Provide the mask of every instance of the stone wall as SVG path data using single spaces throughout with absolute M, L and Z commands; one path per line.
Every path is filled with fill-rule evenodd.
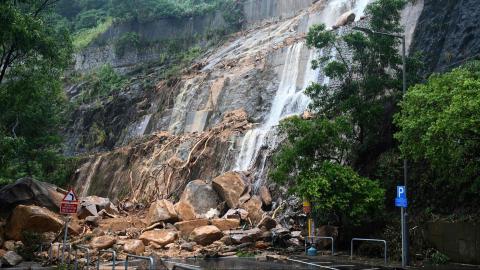
M 480 225 L 476 224 L 466 223 L 433 222 L 428 224 L 427 229 L 427 238 L 436 249 L 445 254 L 454 262 L 473 264 L 480 264 Z

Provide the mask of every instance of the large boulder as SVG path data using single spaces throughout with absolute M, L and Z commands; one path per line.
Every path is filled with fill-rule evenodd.
M 257 226 L 257 227 L 261 228 L 265 230 L 270 230 L 276 227 L 277 226 L 277 222 L 272 218 L 268 216 L 264 216 Z
M 211 224 L 215 226 L 221 230 L 222 231 L 237 229 L 240 225 L 240 220 L 238 219 L 226 219 L 216 218 L 218 219 L 213 219 L 211 220 Z
M 245 201 L 249 199 L 248 191 L 248 187 L 243 179 L 242 175 L 236 172 L 228 172 L 224 174 L 215 178 L 212 183 L 213 188 L 217 191 L 220 196 L 227 204 L 231 208 L 236 208 Z M 240 200 L 243 199 L 243 201 Z
M 106 212 L 112 215 L 118 214 L 118 210 L 116 206 L 110 201 L 110 199 L 97 196 L 88 196 L 81 199 L 80 208 L 78 212 L 78 216 L 81 220 L 89 216 L 98 216 L 100 211 L 104 210 Z
M 64 225 L 64 221 L 56 214 L 46 208 L 32 205 L 18 205 L 14 210 L 7 222 L 5 229 L 5 235 L 7 239 L 22 240 L 22 232 L 27 231 L 36 232 L 38 233 L 53 232 L 57 233 L 61 231 Z M 73 222 L 68 224 L 70 233 L 78 234 L 78 225 Z
M 15 266 L 19 264 L 23 261 L 23 258 L 15 252 L 13 251 L 7 251 L 2 257 L 2 263 L 4 263 L 7 265 L 11 266 Z
M 91 248 L 100 250 L 103 249 L 107 249 L 111 247 L 115 244 L 116 240 L 113 236 L 105 235 L 103 236 L 101 236 L 95 237 L 91 240 L 90 245 Z
M 159 222 L 175 222 L 178 218 L 178 216 L 174 206 L 170 201 L 163 199 L 161 200 L 155 201 L 155 202 L 151 204 L 149 209 L 147 219 L 150 225 Z
M 18 180 L 14 183 L 3 187 L 0 191 L 0 216 L 6 218 L 17 205 L 36 205 L 45 207 L 55 212 L 58 212 L 60 203 L 64 196 L 56 186 L 43 182 L 37 181 L 31 178 L 23 178 Z
M 209 218 L 218 217 L 218 212 L 217 207 L 220 203 L 220 199 L 215 191 L 212 186 L 201 180 L 195 180 L 188 183 L 179 201 L 175 206 L 175 209 L 177 212 L 180 220 L 190 220 L 202 218 Z
M 141 255 L 145 250 L 145 248 L 144 243 L 140 240 L 129 240 L 127 241 L 126 241 L 123 247 L 123 250 L 127 253 L 137 255 Z
M 337 19 L 337 20 L 334 26 L 334 28 L 338 28 L 339 27 L 344 26 L 351 23 L 355 21 L 356 16 L 354 12 L 352 11 L 348 11 L 344 13 Z
M 175 223 L 174 225 L 176 229 L 180 231 L 182 236 L 188 238 L 192 231 L 196 228 L 204 226 L 209 225 L 209 221 L 206 219 L 197 219 L 195 220 L 188 220 L 180 222 Z
M 261 220 L 263 216 L 264 212 L 262 209 L 262 202 L 260 198 L 258 196 L 254 195 L 247 202 L 242 205 L 242 208 L 246 210 L 248 213 L 248 217 L 252 222 L 254 224 L 258 224 Z
M 206 246 L 222 238 L 223 234 L 220 230 L 220 229 L 215 226 L 211 225 L 209 225 L 200 227 L 194 229 L 190 235 L 190 240 L 195 242 L 198 244 Z
M 152 231 L 147 231 L 142 234 L 138 239 L 142 240 L 145 245 L 148 245 L 150 243 L 154 243 L 161 246 L 164 246 L 168 244 L 172 243 L 177 239 L 178 235 L 176 231 L 170 230 L 150 230 Z

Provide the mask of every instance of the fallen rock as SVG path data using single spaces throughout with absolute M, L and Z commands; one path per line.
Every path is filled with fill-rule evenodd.
M 93 226 L 98 226 L 99 224 L 99 222 L 101 218 L 100 216 L 89 216 L 85 218 L 86 225 L 87 224 Z
M 35 205 L 43 207 L 55 212 L 59 210 L 60 203 L 64 196 L 55 185 L 44 182 L 37 181 L 32 178 L 26 178 L 18 179 L 15 183 L 7 185 L 0 189 L 0 216 L 5 217 L 9 216 L 13 209 L 14 209 L 19 205 Z
M 15 266 L 19 264 L 23 261 L 23 258 L 15 252 L 13 251 L 7 251 L 3 256 L 2 258 L 2 262 L 10 266 Z
M 180 220 L 189 220 L 205 218 L 209 218 L 218 217 L 218 213 L 217 206 L 220 202 L 218 195 L 212 187 L 212 186 L 208 184 L 201 180 L 194 180 L 187 184 L 186 188 L 183 192 L 179 202 L 175 205 L 175 209 L 178 214 Z
M 266 186 L 262 186 L 259 191 L 261 200 L 264 206 L 266 207 L 270 207 L 272 204 L 272 198 L 270 192 Z
M 182 250 L 191 251 L 189 252 L 193 251 L 195 244 L 195 242 L 187 242 L 182 244 L 181 243 L 180 247 Z
M 269 248 L 271 245 L 271 243 L 269 242 L 262 241 L 258 241 L 256 242 L 255 243 L 255 248 L 258 249 L 262 250 L 265 249 Z
M 303 240 L 302 231 L 292 231 L 291 233 L 291 237 L 296 238 L 300 238 L 298 239 Z
M 262 219 L 264 212 L 261 207 L 262 207 L 262 203 L 259 197 L 255 195 L 254 195 L 245 203 L 241 206 L 248 212 L 248 217 L 251 221 L 253 224 L 257 224 Z
M 110 199 L 97 196 L 89 196 L 84 198 L 83 197 L 80 204 L 80 208 L 77 215 L 80 219 L 84 219 L 88 216 L 95 216 L 99 215 L 99 212 L 103 210 L 110 215 L 116 215 L 119 213 L 117 208 L 110 200 Z
M 105 235 L 103 236 L 101 236 L 95 237 L 91 240 L 90 245 L 91 248 L 100 250 L 101 249 L 107 249 L 111 247 L 115 244 L 115 239 L 113 236 Z
M 170 201 L 163 199 L 155 202 L 151 204 L 148 212 L 147 219 L 150 225 L 151 225 L 158 222 L 174 222 L 178 220 L 178 216 L 174 206 Z
M 145 251 L 145 247 L 143 242 L 140 240 L 129 240 L 127 241 L 126 241 L 123 247 L 123 250 L 127 253 L 131 254 L 140 255 Z
M 277 226 L 277 222 L 275 220 L 268 216 L 264 216 L 257 226 L 257 227 L 261 228 L 265 230 L 270 230 L 276 227 Z
M 215 178 L 212 182 L 213 188 L 217 191 L 220 196 L 227 204 L 231 208 L 236 208 L 245 201 L 241 202 L 240 199 L 244 194 L 248 194 L 247 186 L 244 181 L 242 177 L 239 173 L 235 172 L 228 172 L 224 174 Z M 248 200 L 249 195 L 243 199 Z
M 282 227 L 278 227 L 271 230 L 272 234 L 279 238 L 289 238 L 290 236 L 290 231 L 287 229 Z
M 24 205 L 17 205 L 14 210 L 8 221 L 5 230 L 6 239 L 22 240 L 23 236 L 21 232 L 28 231 L 40 233 L 49 232 L 60 232 L 64 226 L 64 222 L 57 215 L 46 208 L 32 205 L 28 206 Z M 69 225 L 70 232 L 79 234 L 76 228 L 74 231 L 72 228 L 72 224 Z
M 211 220 L 211 224 L 215 226 L 222 231 L 237 229 L 240 225 L 240 220 L 238 219 L 223 219 L 217 218 L 219 219 L 213 219 Z
M 188 238 L 192 231 L 196 228 L 204 226 L 209 225 L 209 221 L 206 219 L 197 219 L 195 220 L 189 220 L 175 223 L 174 225 L 176 229 L 180 231 L 182 236 L 186 238 Z
M 205 226 L 199 227 L 194 229 L 190 235 L 190 239 L 198 244 L 206 246 L 222 238 L 223 234 L 216 226 L 210 225 Z
M 223 217 L 223 218 L 230 219 L 236 218 L 237 219 L 246 220 L 248 216 L 248 212 L 246 210 L 242 209 L 229 209 Z
M 15 246 L 15 241 L 13 240 L 7 240 L 9 241 L 5 241 L 3 245 L 4 249 L 6 249 L 8 251 L 14 251 L 16 247 Z
M 344 13 L 339 17 L 334 26 L 337 28 L 351 23 L 355 21 L 356 16 L 354 12 L 352 11 L 348 11 Z
M 171 230 L 150 230 L 152 231 L 147 231 L 142 234 L 139 238 L 139 239 L 143 241 L 144 245 L 148 245 L 152 242 L 162 247 L 168 244 L 172 243 L 177 239 L 178 235 L 179 234 L 175 231 Z
M 237 230 L 225 231 L 226 235 L 228 235 L 233 244 L 253 243 L 254 242 L 261 237 L 262 233 L 262 231 L 258 228 L 253 228 L 255 229 L 245 230 Z

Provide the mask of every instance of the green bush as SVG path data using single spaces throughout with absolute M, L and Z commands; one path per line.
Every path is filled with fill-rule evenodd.
M 140 44 L 140 35 L 134 32 L 128 32 L 123 34 L 115 41 L 114 46 L 115 52 L 117 56 L 122 56 L 124 55 L 126 51 L 133 49 L 137 50 Z

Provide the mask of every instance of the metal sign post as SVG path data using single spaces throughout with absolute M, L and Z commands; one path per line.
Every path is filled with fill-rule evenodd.
M 408 206 L 408 203 L 406 195 L 406 190 L 405 186 L 397 186 L 397 196 L 395 199 L 395 206 L 400 207 L 401 209 L 401 225 L 402 247 L 402 267 L 406 267 L 407 263 L 408 246 L 408 242 L 406 231 L 405 208 Z
M 65 260 L 65 248 L 67 244 L 68 230 L 68 223 L 70 219 L 69 215 L 76 214 L 77 212 L 78 204 L 78 200 L 76 195 L 72 188 L 70 189 L 63 199 L 60 206 L 60 213 L 64 215 L 68 215 L 65 218 L 64 237 L 63 241 L 62 254 L 62 264 L 64 264 Z M 68 251 L 71 252 L 71 250 Z

